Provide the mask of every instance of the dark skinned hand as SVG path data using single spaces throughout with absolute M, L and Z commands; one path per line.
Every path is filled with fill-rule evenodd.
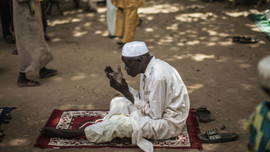
M 110 79 L 111 76 L 112 78 L 116 79 L 116 80 L 120 85 L 122 83 L 123 75 L 121 69 L 121 68 L 118 64 L 117 69 L 118 67 L 118 73 L 117 73 L 109 66 L 108 65 L 105 69 L 105 72 L 108 78 Z
M 122 93 L 123 91 L 127 91 L 128 90 L 128 86 L 124 78 L 123 77 L 122 70 L 121 72 L 121 68 L 118 64 L 118 68 L 117 66 L 118 71 L 117 73 L 109 66 L 106 67 L 105 70 L 104 70 L 107 76 L 110 80 L 110 86 Z
M 110 86 L 116 90 L 122 93 L 127 99 L 133 103 L 134 103 L 134 98 L 132 94 L 130 93 L 128 85 L 126 82 L 126 81 L 123 77 L 122 70 L 121 72 L 121 68 L 120 66 L 116 67 L 118 68 L 118 73 L 115 72 L 110 66 L 106 66 L 105 70 L 104 70 L 107 76 L 110 80 Z

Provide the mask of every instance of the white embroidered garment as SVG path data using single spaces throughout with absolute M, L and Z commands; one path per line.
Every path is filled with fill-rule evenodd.
M 137 122 L 140 128 L 133 127 L 133 133 L 132 138 L 140 139 L 140 132 L 142 132 L 143 137 L 149 139 L 166 139 L 177 136 L 181 131 L 184 126 L 189 113 L 190 103 L 188 93 L 186 88 L 180 76 L 176 70 L 171 66 L 167 63 L 154 57 L 153 58 L 148 65 L 146 70 L 144 74 L 141 74 L 140 87 L 140 92 L 131 91 L 136 98 L 135 101 L 135 106 L 140 112 L 136 111 L 131 114 L 132 120 L 136 120 L 136 122 L 132 121 L 132 125 Z
M 176 70 L 171 66 L 167 63 L 154 57 L 153 57 L 147 67 L 145 73 L 141 75 L 140 86 L 140 90 L 139 92 L 135 90 L 130 87 L 130 91 L 134 96 L 135 99 L 134 104 L 135 109 L 130 108 L 133 104 L 126 108 L 120 107 L 125 114 L 130 114 L 130 118 L 133 130 L 132 135 L 132 140 L 133 144 L 137 144 L 142 150 L 149 152 L 153 151 L 153 144 L 145 139 L 166 139 L 174 137 L 178 135 L 181 131 L 184 126 L 188 116 L 190 104 L 188 93 L 186 88 L 180 76 Z M 90 126 L 87 128 L 99 133 L 103 134 L 103 130 L 104 126 L 109 118 L 113 115 L 114 111 L 117 113 L 120 111 L 110 110 L 109 114 L 102 123 Z M 122 98 L 123 101 L 128 99 Z

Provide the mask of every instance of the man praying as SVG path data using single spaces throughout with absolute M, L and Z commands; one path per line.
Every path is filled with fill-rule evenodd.
M 119 65 L 116 72 L 109 66 L 105 67 L 105 72 L 110 82 L 110 86 L 121 93 L 125 97 L 115 97 L 111 102 L 109 112 L 101 123 L 94 124 L 89 126 L 84 129 L 73 130 L 63 129 L 62 130 L 49 127 L 45 127 L 41 131 L 42 136 L 47 137 L 76 138 L 75 137 L 85 136 L 91 142 L 100 143 L 109 142 L 116 137 L 122 138 L 126 137 L 132 139 L 132 143 L 137 145 L 143 150 L 149 152 L 153 152 L 153 145 L 148 139 L 153 140 L 168 139 L 176 136 L 180 134 L 187 120 L 190 107 L 190 103 L 188 93 L 184 83 L 176 69 L 164 61 L 160 60 L 149 54 L 147 46 L 144 42 L 134 41 L 135 42 L 126 43 L 122 50 L 122 60 L 125 65 L 125 69 L 128 75 L 135 77 L 140 74 L 140 87 L 138 91 L 130 87 L 123 76 L 121 68 Z

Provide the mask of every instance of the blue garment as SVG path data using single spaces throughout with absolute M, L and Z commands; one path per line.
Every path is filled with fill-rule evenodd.
M 0 108 L 0 126 L 3 122 L 4 124 L 6 120 L 5 121 L 6 115 L 7 114 L 11 112 L 11 110 L 16 109 L 16 107 L 15 107 L 3 107 L 5 108 Z
M 269 102 L 265 101 L 256 106 L 256 110 L 254 115 L 251 116 L 247 123 L 246 129 L 249 131 L 249 143 L 253 144 L 256 152 L 265 152 L 270 149 L 270 110 L 268 107 Z

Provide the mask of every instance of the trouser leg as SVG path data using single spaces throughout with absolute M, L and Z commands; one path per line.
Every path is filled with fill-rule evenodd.
M 74 4 L 75 4 L 75 8 L 79 8 L 79 0 L 73 0 Z
M 11 17 L 10 4 L 9 5 L 10 1 L 8 0 L 0 0 L 0 11 L 2 22 L 2 30 L 4 38 L 8 35 L 11 35 L 11 31 L 10 33 L 11 27 L 11 19 L 12 19 Z
M 46 9 L 47 1 L 41 1 L 40 5 L 41 3 L 41 6 L 42 20 L 44 32 L 46 36 L 47 21 Z
M 118 8 L 117 12 L 116 25 L 115 31 L 115 35 L 119 37 L 122 37 L 124 32 L 124 20 L 125 20 L 124 16 L 124 12 L 123 8 Z
M 108 29 L 109 30 L 109 34 L 113 36 L 115 35 L 115 30 L 116 18 L 116 14 L 117 10 L 115 6 L 113 4 L 112 6 L 111 0 L 107 0 L 106 2 L 107 8 L 107 13 L 106 13 Z
M 123 43 L 127 43 L 133 41 L 135 36 L 136 30 L 139 22 L 139 18 L 137 12 L 138 9 L 136 8 L 126 8 L 128 9 L 124 9 L 124 16 L 125 20 L 124 27 L 124 31 L 122 41 Z

